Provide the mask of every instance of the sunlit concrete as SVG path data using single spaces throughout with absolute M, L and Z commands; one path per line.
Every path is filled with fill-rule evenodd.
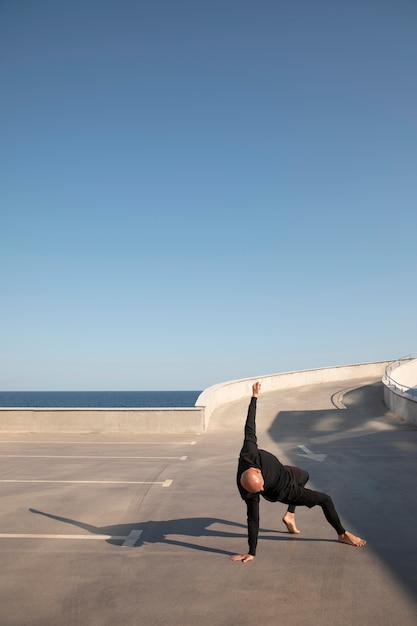
M 9 626 L 107 626 L 122 625 L 191 626 L 280 625 L 292 626 L 415 625 L 417 601 L 417 558 L 414 527 L 417 516 L 417 501 L 414 496 L 417 467 L 417 429 L 388 410 L 384 403 L 380 375 L 328 382 L 262 393 L 258 401 L 258 444 L 279 456 L 284 463 L 300 465 L 310 473 L 310 486 L 331 494 L 345 527 L 368 541 L 364 549 L 341 545 L 319 509 L 298 509 L 296 514 L 301 536 L 289 535 L 281 522 L 284 505 L 261 502 L 261 528 L 256 559 L 250 564 L 232 563 L 230 555 L 247 550 L 246 512 L 235 485 L 235 475 L 249 396 L 228 404 L 213 412 L 207 431 L 200 434 L 0 433 L 0 544 L 2 559 L 0 574 L 0 623 Z
M 0 408 L 0 432 L 65 433 L 165 433 L 200 433 L 204 431 L 204 407 L 188 407 L 185 408 L 84 408 Z

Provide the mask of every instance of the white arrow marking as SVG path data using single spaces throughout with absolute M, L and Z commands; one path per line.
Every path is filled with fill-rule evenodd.
M 126 538 L 122 545 L 122 547 L 133 547 L 136 543 L 140 537 L 142 533 L 142 530 L 132 530 L 128 536 Z
M 314 453 L 308 449 L 308 448 L 303 445 L 298 445 L 297 447 L 301 449 L 304 453 L 303 455 L 297 455 L 299 456 L 320 462 L 324 461 L 327 456 L 326 454 L 318 454 Z

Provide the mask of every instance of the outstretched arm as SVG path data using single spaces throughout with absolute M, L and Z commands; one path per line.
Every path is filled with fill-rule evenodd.
M 257 447 L 256 426 L 256 415 L 257 399 L 260 392 L 261 385 L 258 381 L 252 385 L 252 395 L 250 403 L 248 408 L 248 412 L 244 432 L 244 443 L 242 451 L 243 453 L 251 450 L 251 444 L 255 444 Z
M 239 472 L 238 474 L 238 486 L 242 496 L 245 500 L 247 507 L 247 522 L 248 534 L 249 552 L 245 554 L 238 554 L 231 557 L 232 561 L 240 561 L 245 563 L 255 558 L 258 537 L 259 525 L 259 495 L 257 494 L 245 499 L 245 491 L 242 487 L 239 480 Z M 256 415 L 256 406 L 257 398 L 260 392 L 261 385 L 259 381 L 252 385 L 252 397 L 248 408 L 248 412 L 245 427 L 245 437 L 243 446 L 241 452 L 241 457 L 246 454 L 248 455 L 257 453 L 257 448 L 256 425 L 255 421 Z
M 246 501 L 247 507 L 247 518 L 248 536 L 249 552 L 246 554 L 239 554 L 231 556 L 231 560 L 236 561 L 241 561 L 245 563 L 254 559 L 256 554 L 256 550 L 258 538 L 259 526 L 259 495 L 257 494 L 253 497 Z

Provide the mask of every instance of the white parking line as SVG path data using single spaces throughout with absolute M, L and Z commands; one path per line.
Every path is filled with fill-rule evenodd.
M 0 539 L 36 539 L 81 540 L 111 540 L 122 541 L 122 547 L 133 547 L 139 539 L 143 531 L 141 530 L 132 530 L 128 536 L 123 536 L 99 534 L 78 534 L 74 535 L 68 534 L 46 534 L 24 533 L 20 534 L 14 533 L 0 533 Z
M 98 481 L 90 480 L 92 481 L 76 480 L 27 480 L 23 480 L 1 479 L 0 483 L 57 483 L 80 484 L 141 484 L 160 485 L 163 487 L 170 487 L 173 481 L 171 480 L 159 481 L 153 482 L 155 481 Z
M 0 455 L 0 458 L 45 458 L 68 459 L 72 458 L 77 459 L 165 459 L 175 459 L 183 461 L 187 459 L 187 456 L 180 456 L 182 457 L 172 456 L 104 456 L 92 455 L 88 456 L 82 455 L 18 455 L 7 454 L 3 455 Z
M 84 445 L 195 445 L 197 441 L 177 441 L 105 441 L 66 441 L 44 440 L 0 440 L 0 444 L 30 444 L 34 445 L 39 444 L 79 445 Z
M 97 534 L 92 534 L 86 535 L 80 534 L 76 535 L 48 534 L 20 534 L 4 533 L 0 533 L 0 538 L 8 538 L 31 539 L 60 539 L 103 540 L 109 539 L 125 541 L 128 537 L 124 536 L 120 536 Z

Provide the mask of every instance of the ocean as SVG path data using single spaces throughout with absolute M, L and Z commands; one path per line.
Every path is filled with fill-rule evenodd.
M 155 408 L 159 407 L 168 408 L 193 407 L 201 391 L 75 391 L 55 391 L 51 392 L 41 391 L 25 391 L 13 392 L 1 391 L 0 396 L 0 407 L 7 408 Z

